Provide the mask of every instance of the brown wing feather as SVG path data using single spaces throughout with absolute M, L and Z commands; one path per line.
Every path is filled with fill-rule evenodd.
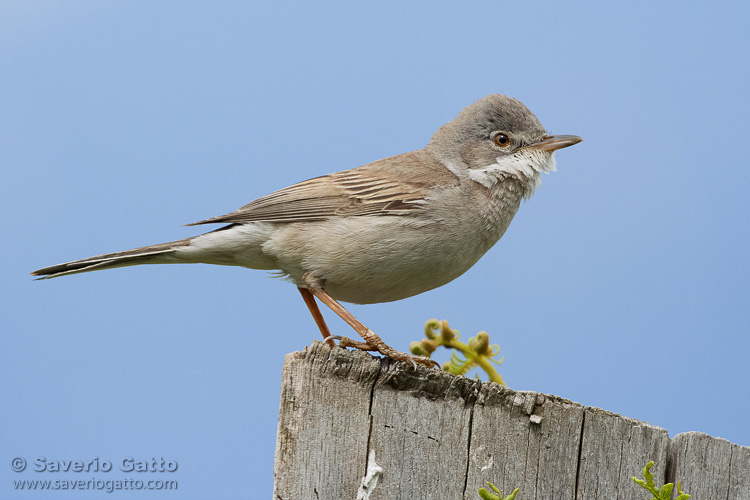
M 272 193 L 247 204 L 234 212 L 189 224 L 194 225 L 213 223 L 244 223 L 258 221 L 285 222 L 319 220 L 337 216 L 385 215 L 401 215 L 420 208 L 425 199 L 429 196 L 429 187 L 435 184 L 449 185 L 458 183 L 458 179 L 445 167 L 424 150 L 418 150 L 368 164 L 361 167 L 311 179 Z

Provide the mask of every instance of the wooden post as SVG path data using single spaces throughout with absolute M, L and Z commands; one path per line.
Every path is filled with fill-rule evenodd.
M 506 495 L 520 487 L 516 500 L 647 499 L 648 493 L 633 483 L 631 476 L 642 477 L 641 470 L 652 459 L 657 465 L 652 471 L 659 485 L 677 478 L 694 500 L 750 500 L 750 449 L 699 433 L 684 433 L 670 440 L 666 430 L 639 421 L 556 397 L 532 392 L 521 392 L 434 370 L 337 348 L 316 341 L 310 348 L 286 355 L 282 378 L 281 399 L 274 469 L 274 500 L 402 499 L 479 500 L 478 491 L 489 480 Z

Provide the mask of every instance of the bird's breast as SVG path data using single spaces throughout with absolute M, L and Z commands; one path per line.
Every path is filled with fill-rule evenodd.
M 309 273 L 321 281 L 330 295 L 344 302 L 363 303 L 387 302 L 405 298 L 439 287 L 453 280 L 471 268 L 502 236 L 516 212 L 523 194 L 522 188 L 511 182 L 490 189 L 472 190 L 461 189 L 437 194 L 422 208 L 407 215 L 340 217 L 322 221 L 281 224 L 263 246 L 263 252 L 274 257 L 280 269 L 298 286 L 304 286 L 303 275 Z

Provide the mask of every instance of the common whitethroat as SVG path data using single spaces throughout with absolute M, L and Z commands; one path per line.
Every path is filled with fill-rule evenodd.
M 333 346 L 336 338 L 342 346 L 376 351 L 393 358 L 426 364 L 437 364 L 429 358 L 411 355 L 392 349 L 341 305 L 339 301 L 365 304 L 398 300 L 442 286 L 468 271 L 504 234 L 524 198 L 529 198 L 541 184 L 541 174 L 555 170 L 554 151 L 582 142 L 582 138 L 570 135 L 549 135 L 532 112 L 518 100 L 497 93 L 481 99 L 461 111 L 455 119 L 439 128 L 425 148 L 380 160 L 359 167 L 314 178 L 266 195 L 233 212 L 188 225 L 225 224 L 222 228 L 197 236 L 121 252 L 109 253 L 40 269 L 31 273 L 44 279 L 91 271 L 144 264 L 205 263 L 278 271 L 297 286 L 324 338 Z M 314 298 L 318 298 L 363 336 L 364 342 L 331 335 Z

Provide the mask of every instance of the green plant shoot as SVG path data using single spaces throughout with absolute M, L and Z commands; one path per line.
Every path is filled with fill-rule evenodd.
M 490 381 L 506 386 L 502 376 L 496 370 L 492 364 L 499 365 L 503 362 L 503 357 L 498 358 L 500 347 L 496 344 L 490 345 L 488 332 L 481 331 L 466 343 L 461 342 L 459 332 L 450 328 L 446 320 L 429 319 L 425 325 L 425 338 L 418 342 L 411 342 L 410 349 L 412 354 L 430 357 L 437 347 L 442 346 L 453 350 L 449 361 L 443 364 L 443 370 L 456 375 L 464 375 L 473 368 L 477 367 L 482 369 L 488 376 Z
M 649 471 L 654 465 L 654 461 L 650 461 L 642 470 L 645 480 L 632 477 L 634 482 L 650 492 L 653 496 L 652 500 L 670 500 L 671 498 L 674 485 L 670 483 L 665 484 L 661 489 L 658 489 L 655 484 L 653 474 Z M 687 500 L 691 496 L 681 491 L 681 482 L 676 483 L 679 496 L 674 500 Z
M 519 490 L 517 487 L 510 495 L 504 497 L 498 488 L 493 484 L 489 482 L 486 482 L 495 493 L 490 493 L 484 488 L 479 488 L 479 495 L 482 500 L 514 500 L 515 496 Z

